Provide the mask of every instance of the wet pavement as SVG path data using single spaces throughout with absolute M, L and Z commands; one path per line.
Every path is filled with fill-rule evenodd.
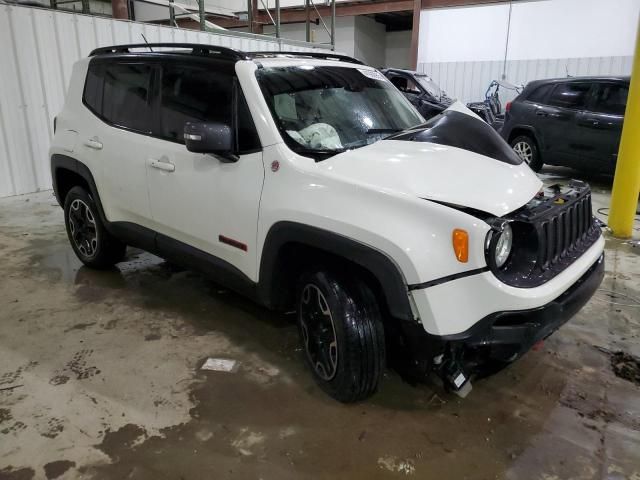
M 147 253 L 129 249 L 128 260 L 109 272 L 95 272 L 81 266 L 68 244 L 60 211 L 50 191 L 0 200 L 0 479 L 58 478 L 215 479 L 385 478 L 456 479 L 640 479 L 640 386 L 615 374 L 616 352 L 640 357 L 640 248 L 628 242 L 607 238 L 606 280 L 588 305 L 539 349 L 493 377 L 475 382 L 470 396 L 463 400 L 444 393 L 435 384 L 413 387 L 402 382 L 395 372 L 387 371 L 379 393 L 364 403 L 344 406 L 323 395 L 304 368 L 292 317 L 271 314 L 194 273 L 175 267 Z M 232 373 L 199 370 L 207 356 L 238 360 L 240 368 Z M 596 177 L 593 182 L 595 209 L 607 208 L 610 184 Z M 564 170 L 551 170 L 542 175 L 546 182 L 564 181 Z

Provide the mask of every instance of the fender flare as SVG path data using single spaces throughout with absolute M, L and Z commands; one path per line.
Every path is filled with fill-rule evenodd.
M 60 206 L 64 208 L 64 203 L 59 194 L 59 188 L 57 184 L 57 174 L 58 170 L 68 170 L 82 177 L 87 183 L 89 187 L 91 196 L 96 204 L 100 218 L 105 226 L 109 230 L 110 223 L 107 219 L 103 209 L 94 178 L 89 168 L 81 162 L 71 157 L 60 154 L 53 154 L 51 157 L 51 164 L 52 184 L 55 196 Z
M 536 143 L 537 143 L 541 154 L 544 149 L 544 143 L 541 138 L 536 128 L 532 126 L 528 125 L 516 125 L 512 127 L 509 133 L 509 137 L 512 136 L 513 131 L 517 130 L 524 131 L 530 133 Z
M 272 225 L 265 239 L 261 258 L 259 276 L 259 296 L 265 305 L 272 306 L 273 300 L 274 279 L 277 272 L 279 253 L 284 245 L 290 243 L 297 243 L 318 249 L 349 260 L 371 273 L 379 282 L 390 313 L 392 317 L 403 320 L 415 320 L 410 304 L 407 284 L 399 268 L 387 255 L 369 246 L 352 239 L 333 232 L 304 224 L 287 221 L 282 221 Z

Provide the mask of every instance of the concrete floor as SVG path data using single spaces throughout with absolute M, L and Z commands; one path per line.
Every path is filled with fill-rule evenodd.
M 607 274 L 601 290 L 579 314 L 537 350 L 494 377 L 477 382 L 465 401 L 443 393 L 434 386 L 410 387 L 393 372 L 386 372 L 381 391 L 368 402 L 347 406 L 335 402 L 321 392 L 303 366 L 293 319 L 270 314 L 193 273 L 175 268 L 146 253 L 130 250 L 128 261 L 111 272 L 95 272 L 81 266 L 68 245 L 61 212 L 50 191 L 0 200 L 0 478 L 283 479 L 318 478 L 378 479 L 411 476 L 422 479 L 640 479 L 640 387 L 613 374 L 609 355 L 596 347 L 640 355 L 640 248 L 614 239 L 607 239 Z M 237 359 L 241 367 L 234 373 L 204 372 L 198 369 L 207 356 Z M 598 207 L 608 205 L 608 185 L 595 178 L 594 201 Z M 562 171 L 542 176 L 554 183 Z

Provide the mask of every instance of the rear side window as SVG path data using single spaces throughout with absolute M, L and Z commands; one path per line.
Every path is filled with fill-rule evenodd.
M 587 95 L 590 89 L 590 84 L 586 83 L 564 83 L 556 86 L 549 99 L 548 104 L 559 107 L 574 109 L 584 108 L 586 105 Z
M 552 84 L 545 84 L 547 85 L 542 85 L 533 90 L 533 92 L 528 96 L 527 100 L 531 102 L 544 104 L 550 91 L 551 91 L 554 85 Z
M 148 65 L 138 64 L 117 63 L 109 64 L 92 62 L 88 69 L 83 96 L 83 102 L 92 111 L 107 122 L 117 126 L 123 127 L 145 133 L 151 132 L 153 114 L 152 114 L 151 91 L 152 67 Z
M 115 125 L 146 133 L 151 132 L 152 126 L 151 84 L 152 66 L 141 64 L 124 64 L 108 64 L 104 66 L 103 100 L 101 113 L 105 120 Z
M 177 142 L 184 143 L 183 135 L 185 122 L 220 122 L 232 125 L 233 78 L 229 75 L 201 68 L 186 66 L 164 66 L 161 83 L 160 136 Z
M 609 83 L 596 84 L 594 95 L 593 111 L 601 113 L 620 115 L 624 115 L 627 101 L 629 88 L 628 85 Z

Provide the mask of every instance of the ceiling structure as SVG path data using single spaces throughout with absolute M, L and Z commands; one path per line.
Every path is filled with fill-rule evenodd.
M 413 18 L 413 13 L 416 9 L 416 4 L 419 4 L 421 9 L 451 7 L 492 3 L 502 3 L 510 0 L 358 0 L 347 2 L 339 2 L 336 6 L 336 17 L 345 16 L 366 15 L 385 25 L 387 31 L 408 30 L 412 28 Z M 261 32 L 263 26 L 273 23 L 271 18 L 275 18 L 275 9 L 269 9 L 270 16 L 262 6 L 260 0 L 253 0 L 253 30 L 256 34 Z M 281 8 L 281 24 L 306 22 L 307 15 L 304 6 Z M 207 20 L 225 28 L 236 28 L 248 26 L 247 20 L 226 16 L 219 16 L 207 14 Z M 311 22 L 318 23 L 319 17 L 330 18 L 332 9 L 323 1 L 321 6 L 319 0 L 315 0 L 316 8 L 309 8 L 309 17 Z M 185 20 L 181 22 L 181 26 L 189 27 L 188 23 L 197 23 Z

